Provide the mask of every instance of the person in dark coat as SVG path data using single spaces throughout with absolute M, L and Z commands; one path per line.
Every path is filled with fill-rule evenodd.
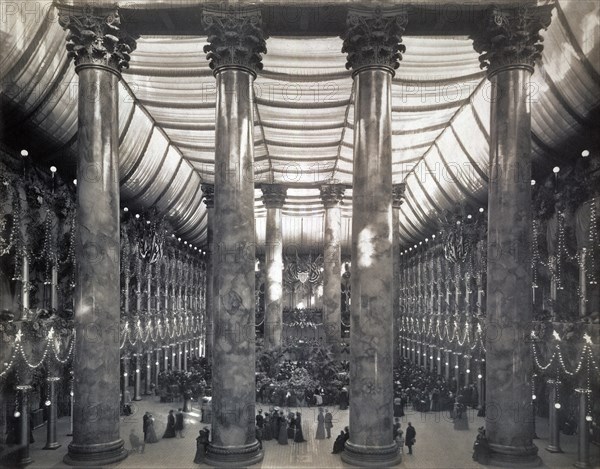
M 279 407 L 275 407 L 271 416 L 272 428 L 272 435 L 274 439 L 278 439 L 279 435 L 280 428 Z
M 288 424 L 287 431 L 288 439 L 293 439 L 295 435 L 295 424 L 296 426 L 295 414 L 292 412 L 290 412 L 287 420 Z
M 346 439 L 345 432 L 342 430 L 336 439 L 333 446 L 332 454 L 337 454 L 342 452 L 343 451 Z
M 167 424 L 163 438 L 174 438 L 176 437 L 175 428 L 175 418 L 174 411 L 170 409 L 167 420 Z
M 206 428 L 199 430 L 199 435 L 196 440 L 197 444 L 196 454 L 194 459 L 194 463 L 200 464 L 205 462 L 206 450 L 209 443 L 209 430 Z
M 323 412 L 323 407 L 319 408 L 319 413 L 317 417 L 318 423 L 315 438 L 318 439 L 325 439 L 325 428 L 324 424 L 325 420 Z
M 143 427 L 144 441 L 147 441 L 148 423 L 149 425 L 150 413 L 146 411 L 143 417 Z
M 340 410 L 345 410 L 348 408 L 349 402 L 349 398 L 348 391 L 346 387 L 343 387 L 340 392 L 339 399 L 339 406 Z
M 287 423 L 286 418 L 284 415 L 283 411 L 281 411 L 279 417 L 279 426 L 278 443 L 282 445 L 287 445 L 288 443 Z
M 306 441 L 303 437 L 302 425 L 301 418 L 301 414 L 300 412 L 296 412 L 295 425 L 295 429 L 294 442 L 300 443 Z
M 414 427 L 412 426 L 411 422 L 408 422 L 408 426 L 406 430 L 405 443 L 409 450 L 408 454 L 413 454 L 412 451 L 412 446 L 415 444 L 416 440 L 416 431 Z
M 269 412 L 268 412 L 264 414 L 263 431 L 263 440 L 265 441 L 269 441 L 273 439 L 271 416 Z
M 256 416 L 256 426 L 261 429 L 263 429 L 264 425 L 264 417 L 262 414 L 262 410 L 259 410 L 257 415 Z
M 181 408 L 179 408 L 177 413 L 175 417 L 175 431 L 176 435 L 182 438 L 184 437 L 183 433 L 184 427 L 184 417 Z
M 333 426 L 332 420 L 332 416 L 331 412 L 327 409 L 325 409 L 324 424 L 326 432 L 327 438 L 331 438 L 331 430 Z
M 478 430 L 478 434 L 475 442 L 473 447 L 474 451 L 473 455 L 473 459 L 481 464 L 485 465 L 489 463 L 490 457 L 490 450 L 488 441 L 486 436 L 484 427 L 480 427 Z

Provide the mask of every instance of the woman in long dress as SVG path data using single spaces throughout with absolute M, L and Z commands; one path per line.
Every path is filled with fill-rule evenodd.
M 296 425 L 295 414 L 291 411 L 288 416 L 288 424 L 287 433 L 288 439 L 293 439 L 295 435 L 295 423 Z
M 175 430 L 175 420 L 174 411 L 170 410 L 168 415 L 167 424 L 163 438 L 175 438 L 176 435 Z
M 303 436 L 301 417 L 301 413 L 296 411 L 295 428 L 294 442 L 300 443 L 306 441 Z
M 269 441 L 273 439 L 272 432 L 271 416 L 269 412 L 268 412 L 266 413 L 265 413 L 263 429 L 263 441 Z
M 278 443 L 282 445 L 286 445 L 288 444 L 287 423 L 286 418 L 283 414 L 283 412 L 280 413 L 279 419 L 280 423 L 279 428 Z
M 324 420 L 323 408 L 319 408 L 318 421 L 317 429 L 315 438 L 318 439 L 325 439 L 325 433 Z
M 147 430 L 146 435 L 146 443 L 157 443 L 159 440 L 156 434 L 155 428 L 154 426 L 155 420 L 152 414 L 149 414 Z

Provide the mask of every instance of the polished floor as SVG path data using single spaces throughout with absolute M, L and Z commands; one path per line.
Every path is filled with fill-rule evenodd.
M 413 455 L 404 454 L 401 466 L 409 468 L 468 468 L 483 467 L 472 461 L 472 447 L 477 428 L 483 424 L 483 420 L 470 413 L 469 430 L 461 431 L 454 430 L 452 422 L 440 413 L 411 413 L 403 419 L 403 429 L 409 419 L 417 430 L 417 441 Z M 335 411 L 332 439 L 315 440 L 316 420 L 316 408 L 302 408 L 304 435 L 308 442 L 299 444 L 291 442 L 288 446 L 280 445 L 275 440 L 264 443 L 265 459 L 257 468 L 331 468 L 350 467 L 341 462 L 340 456 L 331 454 L 334 437 L 348 422 L 348 411 Z M 155 444 L 147 444 L 143 454 L 132 452 L 127 459 L 113 467 L 134 468 L 197 468 L 202 466 L 194 464 L 195 440 L 199 429 L 205 425 L 200 423 L 200 412 L 196 409 L 186 417 L 185 438 L 162 440 Z M 32 446 L 31 455 L 35 462 L 27 467 L 38 468 L 68 467 L 61 462 L 70 440 L 66 435 L 69 429 L 69 418 L 59 419 L 58 427 L 59 441 L 62 445 L 58 450 L 42 450 L 45 443 L 45 427 L 37 428 L 34 433 L 36 442 Z M 157 434 L 161 437 L 164 430 L 168 410 L 177 407 L 179 403 L 163 404 L 157 402 L 158 398 L 147 398 L 134 404 L 138 407 L 133 415 L 122 419 L 121 433 L 127 448 L 131 448 L 129 437 L 131 431 L 142 437 L 141 417 L 146 410 L 152 412 L 157 419 Z M 545 468 L 569 468 L 576 460 L 576 437 L 561 436 L 561 446 L 565 453 L 551 454 L 544 449 L 547 443 L 547 420 L 539 419 L 537 423 L 537 433 L 541 438 L 536 441 Z M 600 448 L 592 446 L 593 467 L 600 467 Z

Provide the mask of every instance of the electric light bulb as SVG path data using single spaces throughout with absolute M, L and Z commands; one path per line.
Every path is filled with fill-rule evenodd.
M 582 157 L 588 157 L 590 153 L 589 150 L 583 150 L 581 154 Z
M 556 402 L 554 406 L 556 409 L 560 409 L 561 408 L 561 404 L 557 402 L 557 404 Z
M 482 207 L 480 207 L 479 210 L 480 213 L 483 213 L 484 212 L 484 208 Z
M 54 173 L 58 170 L 57 169 L 55 166 L 51 166 L 50 169 L 51 172 Z
M 591 422 L 592 420 L 592 416 L 590 415 L 586 415 L 585 419 L 587 422 Z
M 534 393 L 532 396 L 532 400 L 536 400 L 537 397 Z
M 45 403 L 46 406 L 50 406 L 51 405 L 51 401 L 50 400 L 46 400 Z
M 556 165 L 553 169 L 553 173 L 557 174 L 560 170 L 561 169 L 557 166 Z
M 467 369 L 466 372 L 467 373 L 469 374 L 470 373 L 470 369 Z
M 74 179 L 73 182 L 74 185 L 77 185 L 77 179 Z
M 531 181 L 531 186 L 533 186 L 537 183 L 536 182 L 533 178 Z
M 21 414 L 19 411 L 15 411 L 14 413 L 14 417 L 17 418 L 19 418 Z M 24 156 L 26 156 L 25 154 Z
M 21 155 L 21 156 L 25 157 L 29 155 L 28 151 L 25 149 L 24 149 L 20 151 Z
M 128 207 L 124 207 L 123 210 L 124 212 L 128 212 L 129 211 Z
M 478 379 L 482 379 L 482 375 L 480 374 L 478 374 Z

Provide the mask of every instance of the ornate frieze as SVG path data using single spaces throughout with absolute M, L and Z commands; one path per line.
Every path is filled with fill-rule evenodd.
M 136 40 L 123 29 L 118 11 L 114 9 L 103 9 L 87 5 L 79 8 L 60 7 L 59 18 L 59 23 L 64 29 L 69 31 L 66 39 L 67 43 L 68 56 L 73 58 L 76 67 L 90 64 L 104 66 L 119 72 L 129 67 L 130 53 L 136 49 Z
M 394 208 L 399 208 L 403 204 L 405 200 L 405 195 L 404 197 L 406 187 L 406 183 L 400 183 L 392 185 L 392 204 Z
M 536 60 L 540 58 L 543 48 L 543 38 L 538 32 L 542 29 L 547 29 L 550 24 L 552 5 L 536 7 L 521 6 L 516 8 L 504 8 L 494 7 L 489 9 L 478 25 L 476 32 L 471 35 L 473 42 L 474 48 L 480 55 L 480 67 L 488 70 L 488 75 L 492 75 L 504 67 L 524 66 L 533 69 Z
M 320 194 L 325 208 L 332 207 L 338 205 L 343 199 L 345 190 L 345 186 L 338 184 L 325 184 L 320 187 Z
M 345 35 L 341 38 L 344 40 L 342 53 L 348 53 L 346 68 L 353 69 L 356 74 L 361 68 L 373 66 L 382 66 L 394 70 L 399 67 L 399 63 L 405 50 L 405 46 L 401 44 L 402 40 L 401 36 L 404 32 L 408 17 L 405 9 L 382 10 L 380 7 L 373 10 L 363 10 L 353 9 L 348 12 Z
M 214 208 L 214 185 L 210 184 L 202 184 L 201 187 L 202 192 L 203 196 L 203 200 L 207 208 Z
M 285 200 L 287 189 L 284 185 L 278 184 L 262 184 L 261 189 L 263 194 L 262 199 L 265 207 L 270 208 L 281 208 L 285 202 Z
M 227 66 L 241 67 L 250 70 L 254 75 L 257 70 L 262 70 L 262 54 L 267 52 L 265 38 L 262 29 L 262 18 L 259 10 L 238 9 L 233 8 L 217 11 L 203 10 L 202 21 L 208 36 L 208 44 L 204 46 L 204 50 L 210 63 L 210 68 L 214 70 Z

